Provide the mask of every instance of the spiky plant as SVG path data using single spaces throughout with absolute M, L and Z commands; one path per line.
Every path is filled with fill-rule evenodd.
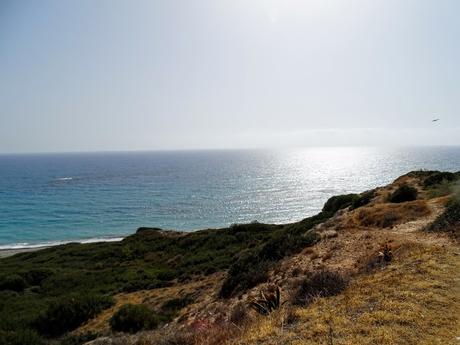
M 264 294 L 261 290 L 259 298 L 255 300 L 250 302 L 250 306 L 260 314 L 263 315 L 268 315 L 274 311 L 280 308 L 281 304 L 281 297 L 280 288 L 277 286 L 274 292 Z

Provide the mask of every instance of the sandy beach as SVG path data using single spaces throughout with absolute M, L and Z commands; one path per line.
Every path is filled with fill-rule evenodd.
M 7 257 L 20 253 L 37 251 L 43 249 L 48 248 L 48 246 L 42 246 L 44 247 L 28 248 L 8 249 L 4 249 L 0 250 L 0 259 L 3 258 Z
M 16 248 L 0 249 L 0 259 L 14 255 L 20 253 L 28 252 L 32 252 L 52 247 L 72 243 L 78 243 L 83 244 L 88 243 L 111 242 L 115 242 L 123 240 L 123 237 L 116 237 L 112 238 L 99 238 L 87 239 L 75 241 L 70 241 L 53 244 L 38 246 L 34 247 Z

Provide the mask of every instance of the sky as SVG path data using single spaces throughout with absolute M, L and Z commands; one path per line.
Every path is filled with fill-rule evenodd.
M 125 0 L 41 0 L 0 0 L 0 153 L 39 152 L 148 150 L 266 147 L 371 145 L 460 145 L 460 20 L 460 0 L 193 0 Z

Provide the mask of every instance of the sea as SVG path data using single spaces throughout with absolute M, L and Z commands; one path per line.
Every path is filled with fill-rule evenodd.
M 287 223 L 300 220 L 319 212 L 327 199 L 334 195 L 364 191 L 390 183 L 399 176 L 413 170 L 460 171 L 460 147 L 446 147 L 415 147 L 393 148 L 352 147 L 303 148 L 271 150 L 232 150 L 40 154 L 17 154 L 0 155 L 0 249 L 33 247 L 59 244 L 73 241 L 86 242 L 117 240 L 134 232 L 141 226 L 190 231 L 201 229 L 226 227 L 232 224 L 256 221 L 267 223 Z

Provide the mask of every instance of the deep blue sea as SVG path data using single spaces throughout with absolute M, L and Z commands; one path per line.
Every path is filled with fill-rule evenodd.
M 389 183 L 402 174 L 417 169 L 460 170 L 460 147 L 390 148 L 318 148 L 269 150 L 158 152 L 61 154 L 0 155 L 0 248 L 23 247 L 72 241 L 90 241 L 120 237 L 133 233 L 140 226 L 160 227 L 166 229 L 190 230 L 219 227 L 256 220 L 260 222 L 281 223 L 296 221 L 318 212 L 331 195 L 362 191 Z

